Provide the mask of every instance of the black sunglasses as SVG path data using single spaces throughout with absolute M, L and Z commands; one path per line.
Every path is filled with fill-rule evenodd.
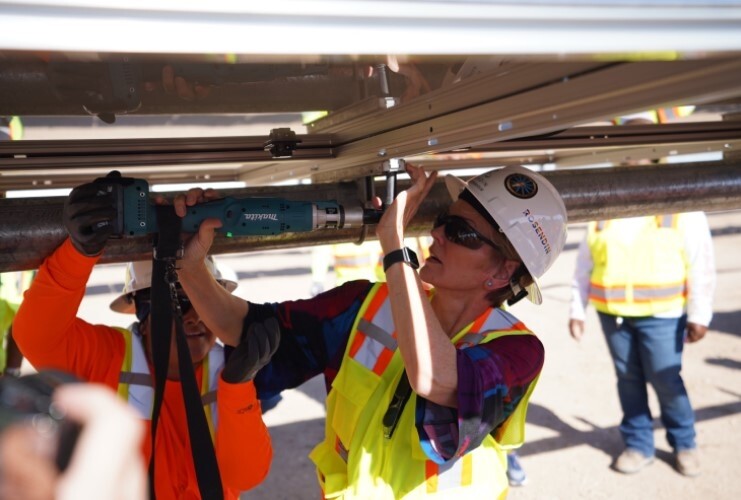
M 447 239 L 453 243 L 460 245 L 473 250 L 480 249 L 485 243 L 495 249 L 498 253 L 502 253 L 500 247 L 477 231 L 462 217 L 446 213 L 442 213 L 436 217 L 433 229 L 444 226 L 444 233 Z

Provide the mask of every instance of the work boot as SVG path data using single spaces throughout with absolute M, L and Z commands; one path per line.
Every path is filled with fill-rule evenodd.
M 625 474 L 631 474 L 639 471 L 653 462 L 654 458 L 653 456 L 647 456 L 637 450 L 630 448 L 626 448 L 616 460 L 614 466 L 615 470 Z
M 520 462 L 518 455 L 514 452 L 510 452 L 507 456 L 508 467 L 507 472 L 508 481 L 510 486 L 516 487 L 525 485 L 527 481 L 527 476 Z
M 692 449 L 686 449 L 675 452 L 675 462 L 678 472 L 685 476 L 692 477 L 700 475 L 700 467 L 699 454 L 698 449 L 694 448 Z

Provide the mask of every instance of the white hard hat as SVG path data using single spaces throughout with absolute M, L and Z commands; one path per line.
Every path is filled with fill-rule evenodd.
M 141 261 L 129 262 L 126 267 L 126 271 L 124 287 L 121 295 L 111 302 L 110 307 L 113 311 L 124 313 L 135 313 L 135 307 L 131 296 L 137 291 L 151 288 L 152 268 L 152 260 L 148 261 Z M 225 270 L 223 275 L 219 267 L 210 255 L 205 261 L 208 270 L 214 277 L 218 281 L 229 291 L 233 291 L 237 287 L 236 274 L 230 270 Z
M 535 281 L 528 289 L 530 301 L 539 304 L 543 301 L 537 281 L 552 265 L 564 247 L 566 237 L 567 213 L 562 199 L 552 184 L 543 176 L 521 166 L 509 166 L 504 168 L 490 171 L 465 182 L 451 175 L 446 176 L 446 185 L 453 199 L 457 199 L 464 190 L 468 191 L 499 226 L 504 234 L 512 245 Z

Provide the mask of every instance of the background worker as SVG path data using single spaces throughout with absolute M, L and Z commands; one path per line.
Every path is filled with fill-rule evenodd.
M 33 277 L 33 271 L 23 271 L 0 274 L 0 372 L 4 375 L 18 376 L 21 370 L 22 356 L 13 339 L 12 332 L 12 321 L 22 299 L 22 294 L 27 288 Z M 23 136 L 23 125 L 19 116 L 0 116 L 0 140 L 20 140 Z M 4 198 L 6 194 L 0 190 L 0 198 Z
M 679 472 L 690 477 L 701 473 L 695 438 L 694 414 L 680 373 L 685 342 L 696 342 L 704 337 L 711 319 L 715 276 L 713 246 L 706 216 L 700 212 L 601 221 L 590 223 L 586 236 L 579 248 L 572 290 L 571 316 L 569 328 L 572 337 L 579 340 L 584 333 L 585 308 L 589 302 L 596 308 L 617 374 L 617 388 L 623 415 L 619 428 L 626 448 L 615 461 L 614 468 L 622 473 L 635 473 L 652 462 L 655 454 L 652 417 L 648 402 L 647 384 L 651 384 L 657 394 L 667 439 L 675 454 L 675 464 Z
M 94 183 L 75 188 L 65 203 L 63 219 L 70 237 L 44 261 L 16 316 L 15 335 L 22 352 L 37 369 L 52 368 L 68 372 L 84 380 L 102 383 L 125 397 L 145 421 L 151 419 L 153 396 L 151 310 L 149 287 L 151 283 L 151 261 L 129 264 L 125 295 L 115 301 L 111 306 L 136 313 L 137 321 L 128 330 L 90 324 L 76 316 L 88 279 L 104 248 L 116 212 L 111 197 L 100 192 Z M 247 490 L 262 481 L 268 472 L 272 451 L 267 430 L 262 420 L 254 386 L 247 373 L 224 366 L 224 354 L 214 335 L 201 321 L 197 310 L 191 306 L 187 296 L 179 290 L 178 301 L 183 314 L 183 328 L 206 414 L 210 418 L 216 455 L 226 498 L 237 499 L 240 491 Z M 200 494 L 196 478 L 175 347 L 171 346 L 167 377 L 157 426 L 154 487 L 158 499 L 199 498 Z M 228 294 L 234 283 L 221 280 L 213 262 L 205 259 L 204 264 Z M 148 425 L 143 450 L 145 460 L 149 461 L 151 453 L 151 430 Z
M 382 266 L 379 262 L 382 257 L 381 247 L 376 240 L 372 241 L 364 241 L 361 245 L 351 242 L 339 243 L 331 245 L 322 245 L 313 247 L 311 252 L 312 260 L 311 266 L 312 280 L 310 295 L 314 296 L 325 290 L 325 279 L 331 265 L 334 272 L 334 282 L 336 286 L 349 281 L 363 279 L 371 281 L 383 280 Z
M 13 321 L 23 297 L 23 292 L 30 286 L 36 271 L 29 270 L 25 271 L 0 273 L 0 371 L 3 375 L 20 376 L 23 357 L 13 337 Z
M 201 263 L 209 249 L 220 220 L 206 220 L 188 245 L 179 275 L 183 287 L 204 312 L 204 321 L 227 343 L 247 354 L 246 343 L 258 343 L 251 326 L 268 318 L 278 318 L 280 332 L 264 332 L 264 338 L 280 334 L 280 347 L 255 378 L 260 394 L 272 395 L 323 372 L 328 389 L 325 439 L 311 452 L 324 497 L 394 498 L 431 495 L 461 498 L 501 498 L 507 491 L 505 448 L 522 444 L 527 401 L 543 365 L 543 344 L 517 319 L 498 306 L 528 295 L 538 304 L 542 298 L 532 277 L 541 276 L 553 263 L 565 244 L 566 207 L 551 184 L 543 177 L 522 167 L 509 167 L 484 174 L 466 184 L 452 177 L 448 181 L 453 203 L 436 221 L 429 257 L 418 275 L 415 255 L 403 247 L 404 231 L 437 178 L 407 164 L 412 183 L 386 210 L 375 231 L 383 249 L 387 283 L 351 282 L 310 299 L 273 304 L 250 303 L 222 291 Z M 213 197 L 213 193 L 194 190 L 174 201 L 178 214 L 185 215 L 186 207 Z M 429 294 L 422 281 L 435 287 Z
M 385 277 L 383 269 L 383 254 L 380 244 L 376 239 L 359 244 L 352 242 L 316 246 L 312 248 L 312 283 L 309 295 L 314 296 L 324 291 L 325 278 L 331 266 L 334 276 L 334 285 L 337 286 L 354 280 L 384 281 Z M 429 238 L 415 237 L 407 237 L 405 241 L 406 246 L 414 250 L 418 257 L 421 266 L 428 255 L 428 250 L 430 243 Z
M 0 141 L 5 140 L 21 140 L 23 137 L 23 126 L 21 118 L 17 116 L 0 116 Z
M 626 449 L 615 459 L 614 468 L 621 473 L 635 473 L 652 462 L 655 454 L 652 417 L 648 402 L 647 384 L 651 384 L 658 396 L 661 417 L 669 444 L 673 448 L 676 469 L 683 475 L 696 477 L 701 471 L 695 438 L 694 415 L 681 374 L 683 345 L 702 340 L 711 321 L 715 278 L 715 266 L 713 245 L 707 219 L 703 211 L 591 222 L 579 248 L 573 282 L 569 329 L 572 337 L 579 340 L 584 333 L 585 308 L 590 302 L 597 311 L 616 371 L 618 395 L 623 413 L 620 430 Z M 658 110 L 620 117 L 617 121 L 624 126 L 656 124 L 668 110 Z M 629 165 L 640 164 L 632 160 Z

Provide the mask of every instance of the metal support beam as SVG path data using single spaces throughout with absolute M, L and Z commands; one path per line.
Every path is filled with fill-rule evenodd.
M 627 113 L 691 102 L 701 103 L 741 94 L 741 60 L 717 60 L 633 63 L 618 64 L 500 98 L 468 108 L 463 108 L 438 116 L 426 116 L 420 111 L 407 118 L 406 125 L 351 142 L 340 139 L 340 145 L 335 147 L 336 159 L 321 165 L 314 177 L 326 182 L 355 176 L 354 169 L 373 164 L 385 158 L 410 158 L 417 155 L 473 148 L 498 142 L 551 133 L 599 119 L 608 119 Z M 450 92 L 440 91 L 436 106 L 445 105 L 445 98 L 456 99 L 460 97 L 454 85 Z M 389 110 L 379 119 L 392 120 L 394 114 L 407 112 L 403 105 Z M 485 74 L 479 78 L 496 86 L 496 74 Z M 472 78 L 469 86 L 480 80 Z
M 175 165 L 177 169 L 185 165 L 216 163 L 268 162 L 273 160 L 271 153 L 263 149 L 270 136 L 252 136 L 248 137 L 233 136 L 227 137 L 144 139 L 70 140 L 38 141 L 0 141 L 0 171 L 30 170 L 43 168 L 65 170 L 76 168 L 108 168 L 165 165 Z M 293 152 L 293 159 L 328 159 L 333 157 L 331 136 L 325 135 L 296 136 L 300 141 Z
M 112 169 L 120 169 L 125 175 L 144 178 L 151 182 L 172 183 L 231 181 L 244 181 L 252 185 L 274 183 L 278 180 L 312 177 L 315 182 L 326 181 L 326 175 L 313 173 L 322 169 L 318 162 L 331 163 L 338 143 L 336 136 L 325 134 L 296 135 L 299 140 L 293 158 L 275 160 L 262 148 L 268 136 L 193 138 L 130 139 L 87 141 L 80 140 L 14 141 L 0 142 L 0 190 L 71 187 L 105 174 Z M 521 163 L 557 163 L 564 166 L 591 165 L 604 162 L 620 163 L 630 157 L 650 158 L 697 152 L 732 150 L 741 139 L 741 121 L 720 121 L 622 127 L 606 126 L 575 127 L 547 135 L 526 137 L 491 143 L 464 151 L 419 157 L 414 161 L 432 169 L 472 168 Z M 366 165 L 364 175 L 378 174 L 376 167 Z M 464 153 L 478 153 L 471 159 L 466 159 Z M 640 145 L 646 145 L 643 150 L 634 149 Z M 379 159 L 375 163 L 382 166 L 383 160 Z M 361 179 L 359 168 L 354 173 Z M 586 149 L 589 153 L 576 153 Z
M 544 0 L 522 3 L 507 1 L 380 0 L 373 2 L 340 0 L 259 2 L 234 2 L 223 0 L 178 3 L 167 0 L 46 1 L 38 0 L 1 0 L 0 5 L 0 48 L 13 50 L 127 53 L 230 54 L 442 54 L 483 53 L 567 56 L 587 53 L 598 54 L 603 58 L 613 54 L 658 55 L 675 58 L 738 50 L 741 45 L 738 5 L 733 2 L 719 0 L 700 2 L 670 2 L 659 0 L 595 2 L 556 2 Z M 57 34 L 60 26 L 64 26 L 64 36 L 31 36 L 32 32 Z
M 571 222 L 652 214 L 701 210 L 708 211 L 741 209 L 741 163 L 685 164 L 566 170 L 544 173 L 562 193 Z M 0 271 L 36 268 L 65 238 L 60 215 L 64 199 L 0 199 Z M 212 251 L 217 254 L 331 243 L 341 241 L 357 241 L 360 230 L 323 231 L 289 234 L 273 237 L 235 238 L 217 237 Z M 303 200 L 322 200 L 333 199 L 347 206 L 363 205 L 356 185 L 349 183 L 334 185 L 317 185 L 271 188 L 252 188 L 228 193 L 237 196 L 275 196 Z M 110 240 L 101 262 L 117 262 L 147 258 L 151 251 L 150 237 Z M 433 219 L 450 201 L 442 180 L 433 189 L 410 227 L 412 233 L 423 233 L 428 230 Z M 399 189 L 406 189 L 407 183 L 400 183 Z M 383 185 L 378 185 L 379 194 L 383 192 Z
M 269 179 L 272 172 L 281 171 L 281 179 L 290 178 L 295 168 L 308 172 L 317 160 L 333 159 L 332 138 L 327 135 L 298 136 L 301 141 L 293 152 L 292 158 L 276 159 L 263 147 L 269 136 L 193 138 L 137 139 L 23 141 L 0 141 L 0 192 L 17 189 L 58 188 L 72 187 L 117 169 L 127 176 L 143 178 L 151 182 L 164 183 L 187 183 L 248 180 L 242 178 L 248 168 L 258 171 L 262 168 L 261 175 Z M 291 166 L 284 166 L 287 161 L 291 162 Z

